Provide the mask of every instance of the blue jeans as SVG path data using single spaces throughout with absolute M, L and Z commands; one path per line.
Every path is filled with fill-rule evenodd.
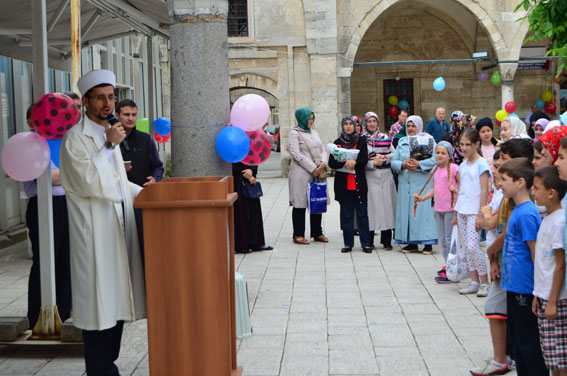
M 357 220 L 361 246 L 364 247 L 370 247 L 372 243 L 369 230 L 369 223 L 367 211 L 367 204 L 360 202 L 357 195 L 357 191 L 348 191 L 345 200 L 341 203 L 340 216 L 341 229 L 343 230 L 344 245 L 347 247 L 354 247 L 354 214 L 356 209 Z

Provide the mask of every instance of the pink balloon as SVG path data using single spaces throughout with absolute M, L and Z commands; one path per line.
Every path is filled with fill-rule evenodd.
M 247 155 L 241 162 L 248 165 L 259 165 L 267 161 L 271 153 L 271 147 L 268 136 L 262 129 L 250 132 L 246 132 L 250 140 L 250 149 Z
M 247 132 L 259 130 L 269 121 L 270 111 L 269 105 L 265 99 L 259 95 L 253 94 L 248 94 L 239 98 L 234 104 L 231 110 L 230 123 L 234 126 L 238 127 Z
M 29 181 L 38 178 L 49 166 L 51 156 L 49 146 L 46 140 L 35 132 L 22 132 L 11 137 L 5 144 L 2 150 L 1 157 L 1 164 L 6 173 L 15 180 L 20 181 Z
M 38 134 L 48 139 L 62 139 L 65 133 L 78 122 L 80 113 L 73 101 L 69 96 L 61 93 L 50 93 L 41 97 L 33 106 L 31 121 Z

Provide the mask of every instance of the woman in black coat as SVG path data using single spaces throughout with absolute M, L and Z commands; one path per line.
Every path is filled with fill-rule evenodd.
M 356 159 L 349 159 L 344 162 L 338 162 L 331 153 L 329 159 L 329 166 L 337 171 L 335 176 L 334 183 L 335 200 L 339 202 L 341 206 L 340 215 L 341 226 L 345 246 L 341 251 L 343 254 L 351 251 L 354 245 L 354 216 L 356 212 L 361 245 L 364 253 L 372 253 L 373 248 L 369 230 L 367 207 L 367 192 L 368 192 L 365 169 L 368 159 L 367 144 L 365 138 L 356 133 L 354 117 L 346 116 L 342 121 L 342 132 L 339 138 L 333 142 L 340 148 L 349 149 L 358 149 L 359 153 Z

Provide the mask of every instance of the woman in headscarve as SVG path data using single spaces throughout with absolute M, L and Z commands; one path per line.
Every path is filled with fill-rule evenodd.
M 391 139 L 385 134 L 381 133 L 378 126 L 379 120 L 378 116 L 372 112 L 367 112 L 364 117 L 365 127 L 365 134 L 369 154 L 366 169 L 366 177 L 368 184 L 368 211 L 370 235 L 372 242 L 372 246 L 374 246 L 374 235 L 377 230 L 381 232 L 381 243 L 386 250 L 392 250 L 392 230 L 395 225 L 395 206 L 397 194 L 393 176 L 390 166 L 395 150 L 391 144 Z
M 534 125 L 534 129 L 535 139 L 539 139 L 541 137 L 550 121 L 549 120 L 544 118 L 541 118 L 536 121 Z
M 341 250 L 342 253 L 351 252 L 354 245 L 354 216 L 356 212 L 360 241 L 364 253 L 372 253 L 373 248 L 368 225 L 368 217 L 367 200 L 368 190 L 365 171 L 368 160 L 367 140 L 356 132 L 355 124 L 356 120 L 351 116 L 346 116 L 342 121 L 342 132 L 339 138 L 335 140 L 334 144 L 341 148 L 348 149 L 357 149 L 359 152 L 356 159 L 349 159 L 344 162 L 338 162 L 331 153 L 329 160 L 329 166 L 337 171 L 334 180 L 335 199 L 340 203 L 340 221 L 343 234 L 344 246 Z
M 291 130 L 288 136 L 288 147 L 291 157 L 291 162 L 288 180 L 289 184 L 289 202 L 292 207 L 293 241 L 297 244 L 309 244 L 309 240 L 305 239 L 305 216 L 308 205 L 308 198 L 307 187 L 314 177 L 317 177 L 325 170 L 328 158 L 318 133 L 312 128 L 315 118 L 313 111 L 306 107 L 296 110 L 295 115 L 298 125 Z M 328 243 L 328 238 L 323 235 L 321 224 L 323 214 L 310 214 L 311 236 L 315 241 Z M 329 204 L 329 196 L 326 200 Z
M 512 138 L 528 138 L 532 139 L 534 138 L 529 136 L 526 128 L 526 124 L 518 118 L 509 116 L 504 119 L 501 123 L 500 135 L 501 139 L 501 143 L 505 142 Z
M 541 119 L 550 120 L 549 116 L 544 112 L 539 110 L 538 110 L 533 113 L 532 114 L 530 118 L 530 123 L 527 132 L 529 136 L 533 139 L 536 138 L 535 131 L 535 125 L 537 121 Z
M 420 116 L 410 116 L 406 123 L 407 137 L 401 138 L 391 163 L 393 169 L 398 172 L 399 176 L 398 194 L 396 207 L 395 242 L 408 245 L 401 250 L 405 253 L 418 251 L 418 244 L 425 244 L 424 252 L 431 253 L 433 244 L 437 244 L 438 235 L 432 206 L 425 204 L 419 205 L 413 216 L 414 194 L 418 194 L 425 185 L 429 178 L 431 169 L 436 166 L 434 153 L 435 143 L 431 136 L 423 132 L 423 122 Z M 427 148 L 422 148 L 420 153 L 414 152 L 416 144 L 427 145 Z M 434 184 L 431 180 L 423 192 L 429 191 Z M 430 150 L 424 154 L 425 149 Z
M 493 135 L 493 128 L 492 119 L 486 117 L 479 120 L 476 124 L 476 128 L 480 135 L 481 141 L 480 145 L 481 149 L 481 156 L 486 159 L 487 163 L 491 166 L 493 165 L 493 156 L 496 150 L 496 145 L 499 143 Z

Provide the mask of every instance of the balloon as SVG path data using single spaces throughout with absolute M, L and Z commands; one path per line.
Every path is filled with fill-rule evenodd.
M 561 114 L 559 118 L 560 118 L 560 121 L 562 125 L 567 125 L 567 111 L 562 114 Z
M 170 140 L 171 134 L 171 133 L 167 135 L 164 136 L 160 135 L 156 132 L 154 132 L 154 138 L 156 142 L 161 143 L 165 143 Z
M 509 114 L 508 117 L 514 117 L 519 119 L 520 118 L 517 114 L 513 113 L 511 114 Z
M 485 82 L 487 81 L 489 77 L 489 73 L 488 70 L 482 70 L 478 75 L 478 80 L 481 82 Z
M 29 181 L 38 178 L 48 167 L 50 163 L 50 151 L 47 141 L 37 133 L 33 132 L 23 132 L 13 136 L 6 141 L 2 150 L 1 157 L 1 164 L 7 174 L 15 180 L 20 181 Z
M 388 111 L 389 116 L 393 118 L 397 116 L 399 111 L 397 106 L 391 106 Z
M 444 77 L 439 77 L 435 79 L 433 83 L 433 86 L 436 91 L 440 91 L 444 90 L 445 86 L 445 80 L 442 78 Z
M 502 126 L 501 125 L 501 121 L 497 120 L 495 122 L 498 127 Z
M 397 105 L 398 103 L 398 99 L 395 95 L 391 95 L 388 99 L 388 103 L 393 106 Z
M 542 98 L 541 99 L 546 102 L 551 102 L 553 98 L 553 94 L 549 91 L 546 91 L 542 94 Z
M 250 141 L 248 135 L 240 128 L 232 126 L 228 126 L 219 133 L 216 139 L 216 149 L 220 157 L 227 162 L 234 163 L 242 161 L 246 156 L 250 149 Z
M 501 82 L 501 75 L 499 71 L 500 70 L 495 70 L 491 77 L 491 82 L 495 85 L 499 85 Z
M 544 109 L 545 105 L 545 101 L 541 99 L 539 99 L 535 101 L 535 103 L 538 109 Z
M 51 156 L 51 160 L 55 165 L 58 169 L 59 167 L 59 161 L 60 151 L 62 140 L 63 139 L 60 139 L 56 140 L 47 140 L 50 151 Z
M 246 132 L 249 138 L 250 142 L 250 149 L 247 155 L 241 162 L 248 165 L 258 165 L 264 162 L 269 158 L 271 151 L 271 147 L 268 136 L 266 135 L 264 131 L 260 129 L 260 130 L 250 132 Z
M 165 136 L 170 134 L 171 132 L 171 124 L 169 119 L 162 117 L 158 118 L 154 121 L 154 130 L 158 135 Z
M 551 102 L 546 102 L 545 107 L 545 112 L 549 113 L 547 114 L 551 114 L 555 113 L 556 109 L 556 105 Z
M 504 110 L 498 110 L 495 116 L 497 120 L 502 121 L 507 117 L 510 115 Z
M 406 100 L 402 100 L 398 102 L 398 108 L 401 110 L 407 110 L 409 108 L 409 104 Z
M 505 104 L 505 110 L 510 114 L 514 113 L 515 112 L 517 107 L 516 106 L 515 102 L 511 101 L 510 101 Z
M 61 93 L 50 93 L 41 97 L 33 106 L 31 118 L 33 126 L 39 135 L 47 139 L 62 139 L 65 133 L 79 121 L 80 113 L 73 101 L 69 96 Z
M 240 128 L 245 131 L 253 131 L 261 129 L 268 121 L 270 116 L 270 110 L 268 102 L 262 97 L 256 94 L 246 94 L 238 99 L 234 104 L 231 110 L 230 123 L 234 126 Z
M 136 125 L 136 129 L 141 132 L 149 134 L 149 119 L 147 118 L 141 118 L 137 120 Z

